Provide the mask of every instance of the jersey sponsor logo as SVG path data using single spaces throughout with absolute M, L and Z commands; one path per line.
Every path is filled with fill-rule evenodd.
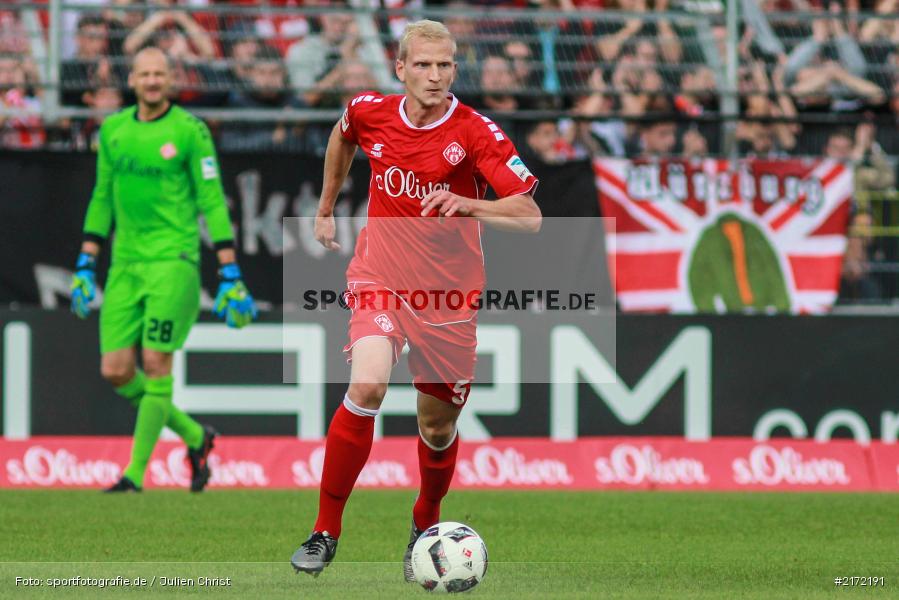
M 201 171 L 203 179 L 207 180 L 216 179 L 218 176 L 218 170 L 214 156 L 210 156 L 201 158 Z
M 377 143 L 372 146 L 371 156 L 376 157 L 382 157 L 383 150 L 385 145 L 381 143 Z
M 430 182 L 422 183 L 413 171 L 406 171 L 393 165 L 382 175 L 378 174 L 374 177 L 377 188 L 393 198 L 398 198 L 404 196 L 415 199 L 423 199 L 430 193 L 436 190 L 450 191 L 450 184 L 445 182 L 438 183 Z
M 125 173 L 141 177 L 158 178 L 162 176 L 163 171 L 161 168 L 150 165 L 143 165 L 136 157 L 123 154 L 114 160 L 113 170 L 118 173 Z
M 528 177 L 532 176 L 531 172 L 528 169 L 519 156 L 515 155 L 507 161 L 506 165 L 516 176 L 523 181 L 526 181 Z
M 375 317 L 374 321 L 383 332 L 387 333 L 393 331 L 394 325 L 386 314 L 380 314 Z
M 160 153 L 162 157 L 166 160 L 170 160 L 176 156 L 178 152 L 176 147 L 172 142 L 168 142 L 160 148 Z
M 341 131 L 346 132 L 349 127 L 348 112 L 349 111 L 345 110 L 342 115 L 340 121 Z
M 455 141 L 446 147 L 443 153 L 444 158 L 451 164 L 455 166 L 461 162 L 466 155 L 465 150 Z

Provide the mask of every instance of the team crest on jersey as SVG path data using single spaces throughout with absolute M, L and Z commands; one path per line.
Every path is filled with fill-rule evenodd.
M 454 166 L 460 163 L 466 155 L 465 151 L 458 143 L 454 141 L 444 149 L 443 155 L 446 159 L 449 162 Z
M 386 314 L 380 314 L 374 318 L 375 323 L 379 326 L 380 329 L 386 333 L 393 332 L 394 326 L 389 318 Z
M 160 153 L 162 157 L 166 160 L 170 160 L 176 156 L 178 152 L 176 147 L 172 142 L 168 142 L 160 148 Z

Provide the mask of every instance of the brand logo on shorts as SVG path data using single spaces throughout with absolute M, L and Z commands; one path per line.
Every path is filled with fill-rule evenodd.
M 462 161 L 466 155 L 464 150 L 457 142 L 453 142 L 444 150 L 443 155 L 452 165 L 456 165 Z
M 177 149 L 172 142 L 168 142 L 160 148 L 160 154 L 165 160 L 169 160 L 173 158 L 177 155 Z
M 393 332 L 394 326 L 389 318 L 386 314 L 380 314 L 374 318 L 375 323 L 379 326 L 380 329 L 386 333 Z

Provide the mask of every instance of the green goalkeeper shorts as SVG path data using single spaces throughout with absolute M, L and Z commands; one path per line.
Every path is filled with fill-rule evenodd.
M 164 352 L 173 352 L 181 348 L 198 316 L 200 293 L 200 282 L 198 266 L 183 259 L 154 262 L 135 262 L 115 264 L 110 269 L 100 313 L 100 333 L 101 353 L 132 347 L 139 342 L 143 348 Z

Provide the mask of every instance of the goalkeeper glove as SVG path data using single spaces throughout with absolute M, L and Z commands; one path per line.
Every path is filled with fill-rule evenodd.
M 253 299 L 241 278 L 241 272 L 239 266 L 233 262 L 221 266 L 219 271 L 220 283 L 215 301 L 213 310 L 214 314 L 220 318 L 224 318 L 228 326 L 234 328 L 242 328 L 256 318 L 258 313 Z
M 94 255 L 82 252 L 79 256 L 76 263 L 76 269 L 71 286 L 71 311 L 82 319 L 87 318 L 90 312 L 89 303 L 94 299 L 96 291 L 95 273 L 96 259 Z

